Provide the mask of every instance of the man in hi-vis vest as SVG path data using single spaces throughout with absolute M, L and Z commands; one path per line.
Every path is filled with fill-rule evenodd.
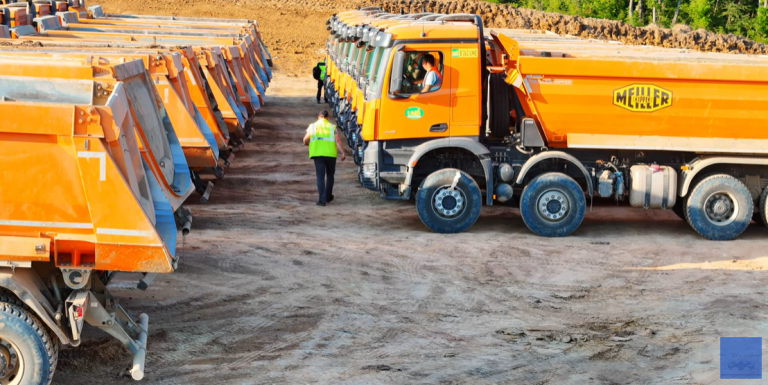
M 337 154 L 341 154 L 342 162 L 346 159 L 342 146 L 341 141 L 336 131 L 336 127 L 327 120 L 329 115 L 327 111 L 321 111 L 318 116 L 318 120 L 309 126 L 303 139 L 303 144 L 309 146 L 309 157 L 314 161 L 319 199 L 316 203 L 319 206 L 324 206 L 329 202 L 333 201 L 334 197 L 332 193 L 333 189 Z
M 325 61 L 323 60 L 316 65 L 313 69 L 313 77 L 317 82 L 317 94 L 316 98 L 319 105 L 321 102 L 321 94 L 323 94 L 324 101 L 327 103 L 328 101 L 327 95 L 323 92 L 325 83 L 326 69 Z

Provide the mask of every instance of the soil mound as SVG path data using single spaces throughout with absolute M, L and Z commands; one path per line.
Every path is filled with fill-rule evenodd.
M 371 2 L 372 5 L 379 5 L 388 12 L 400 12 L 401 9 L 406 12 L 464 13 L 479 14 L 482 18 L 485 26 L 493 28 L 519 28 L 544 30 L 586 38 L 620 41 L 629 44 L 691 49 L 706 52 L 719 52 L 753 54 L 768 54 L 768 46 L 731 34 L 723 35 L 700 29 L 693 31 L 688 26 L 678 25 L 670 29 L 661 28 L 657 26 L 635 27 L 620 21 L 579 17 L 517 8 L 507 5 L 468 1 L 398 0 L 396 1 Z

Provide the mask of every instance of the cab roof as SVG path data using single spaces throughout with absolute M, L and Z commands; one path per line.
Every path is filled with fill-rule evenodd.
M 479 32 L 476 25 L 466 22 L 413 22 L 405 24 L 394 25 L 387 28 L 386 32 L 393 34 L 393 40 L 417 40 L 440 39 L 472 39 L 477 40 L 479 37 Z M 422 38 L 422 34 L 427 35 Z

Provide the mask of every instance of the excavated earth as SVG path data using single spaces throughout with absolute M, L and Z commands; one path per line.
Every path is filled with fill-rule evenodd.
M 420 222 L 412 204 L 383 201 L 357 184 L 352 161 L 338 163 L 336 200 L 325 208 L 315 207 L 314 172 L 300 138 L 320 107 L 314 100 L 315 86 L 308 69 L 319 55 L 325 35 L 322 22 L 332 13 L 363 2 L 297 1 L 164 1 L 110 0 L 102 3 L 109 12 L 244 18 L 258 18 L 277 67 L 266 105 L 253 120 L 255 135 L 215 187 L 209 203 L 200 205 L 195 194 L 186 203 L 195 216 L 193 230 L 179 246 L 180 262 L 177 272 L 159 277 L 146 292 L 135 289 L 136 275 L 121 274 L 109 286 L 130 314 L 148 313 L 151 324 L 145 384 L 727 384 L 719 379 L 719 338 L 727 336 L 762 336 L 768 333 L 766 228 L 753 225 L 735 242 L 704 241 L 671 212 L 647 211 L 597 204 L 574 235 L 561 239 L 536 238 L 525 227 L 516 209 L 484 206 L 480 220 L 466 233 L 445 236 L 429 232 Z M 132 357 L 119 343 L 92 329 L 79 348 L 63 349 L 54 384 L 131 384 L 126 372 Z

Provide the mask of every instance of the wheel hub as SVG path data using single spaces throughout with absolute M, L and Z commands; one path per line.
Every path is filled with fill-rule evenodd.
M 10 369 L 11 362 L 10 353 L 6 347 L 0 344 L 0 378 L 5 378 Z
M 719 226 L 724 226 L 729 224 L 734 221 L 738 211 L 738 206 L 735 200 L 729 194 L 720 192 L 722 193 L 715 193 L 708 198 L 704 206 L 707 219 L 712 223 Z
M 19 356 L 18 358 L 14 345 L 4 340 L 0 340 L 0 385 L 17 385 L 22 378 L 18 375 L 23 366 L 23 362 Z
M 457 188 L 451 189 L 448 187 L 442 187 L 436 191 L 433 201 L 433 207 L 436 213 L 441 216 L 447 218 L 451 218 L 460 214 L 465 207 L 465 198 L 463 192 Z
M 569 210 L 569 203 L 565 194 L 558 190 L 550 190 L 540 195 L 537 204 L 539 214 L 545 219 L 551 221 L 559 221 L 567 215 Z

